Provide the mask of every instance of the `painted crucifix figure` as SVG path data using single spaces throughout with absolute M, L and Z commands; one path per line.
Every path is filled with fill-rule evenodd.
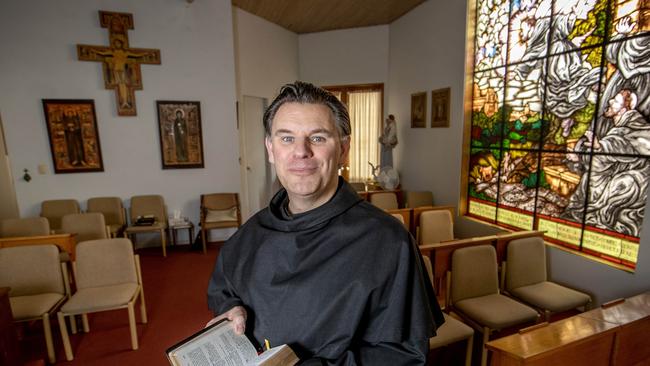
M 135 90 L 142 90 L 142 82 L 140 64 L 160 64 L 160 51 L 156 49 L 133 48 L 129 47 L 127 30 L 133 28 L 133 14 L 99 11 L 100 22 L 101 28 L 108 28 L 110 46 L 77 45 L 78 59 L 84 61 L 102 61 L 105 89 L 115 89 L 118 115 L 125 116 L 136 116 Z

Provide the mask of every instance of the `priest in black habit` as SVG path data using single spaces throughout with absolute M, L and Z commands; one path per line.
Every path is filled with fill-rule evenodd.
M 218 319 L 227 318 L 232 321 L 237 333 L 246 333 L 259 347 L 267 338 L 272 345 L 288 344 L 302 360 L 300 365 L 425 365 L 429 340 L 444 320 L 413 238 L 398 220 L 360 198 L 349 184 L 338 176 L 338 168 L 347 160 L 350 144 L 350 121 L 346 107 L 332 94 L 311 84 L 296 82 L 285 85 L 264 114 L 265 142 L 269 158 L 283 187 L 272 199 L 268 207 L 255 214 L 223 245 L 208 287 L 208 305 Z

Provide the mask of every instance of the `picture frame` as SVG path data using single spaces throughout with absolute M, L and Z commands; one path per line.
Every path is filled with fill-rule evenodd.
M 74 99 L 42 99 L 43 107 L 55 174 L 67 173 L 100 172 L 104 171 L 102 156 L 95 109 L 94 100 Z
M 162 165 L 162 169 L 173 169 L 204 168 L 204 163 L 200 106 L 200 102 L 196 101 L 157 101 L 158 120 Z
M 426 92 L 420 92 L 411 94 L 411 128 L 426 128 L 426 118 L 427 114 L 426 107 Z
M 443 89 L 432 90 L 431 101 L 432 99 L 431 108 L 431 128 L 444 127 L 449 127 L 450 123 L 450 88 L 448 87 Z

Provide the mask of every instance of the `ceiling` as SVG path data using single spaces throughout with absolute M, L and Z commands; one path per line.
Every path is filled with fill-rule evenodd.
M 426 0 L 232 0 L 233 5 L 283 27 L 298 34 L 317 32 L 332 30 L 388 24 L 392 22 Z

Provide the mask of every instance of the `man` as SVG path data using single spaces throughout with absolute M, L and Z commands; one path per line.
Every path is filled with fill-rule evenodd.
M 349 150 L 350 121 L 345 106 L 331 94 L 311 84 L 297 82 L 285 85 L 264 114 L 265 142 L 269 158 L 283 187 L 272 199 L 269 206 L 248 220 L 222 248 L 208 287 L 209 308 L 218 316 L 212 320 L 227 318 L 233 322 L 236 333 L 246 332 L 259 346 L 267 338 L 272 345 L 288 344 L 307 365 L 424 365 L 430 338 L 444 321 L 417 250 L 410 235 L 397 220 L 361 199 L 350 185 L 338 176 L 338 170 L 347 157 Z

